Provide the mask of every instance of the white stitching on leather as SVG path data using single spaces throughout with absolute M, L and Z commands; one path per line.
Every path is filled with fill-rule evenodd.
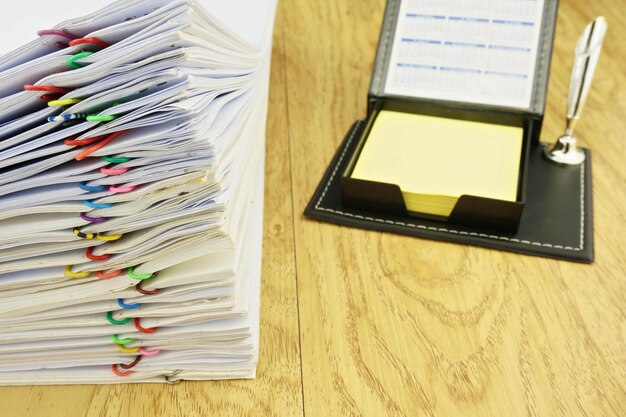
M 585 176 L 585 165 L 584 162 L 581 166 L 581 170 L 580 189 L 581 190 L 580 197 L 581 202 L 580 203 L 580 211 L 581 215 L 580 224 L 580 236 L 579 247 L 582 249 L 584 246 L 584 240 L 585 218 Z

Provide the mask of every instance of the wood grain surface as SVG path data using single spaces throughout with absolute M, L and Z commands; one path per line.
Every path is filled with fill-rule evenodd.
M 575 41 L 588 21 L 600 14 L 608 18 L 609 32 L 589 100 L 578 128 L 580 142 L 593 150 L 593 171 L 596 259 L 592 266 L 336 226 L 305 219 L 301 213 L 351 122 L 365 115 L 368 84 L 384 5 L 384 0 L 283 0 L 279 5 L 275 30 L 268 127 L 260 363 L 256 381 L 186 382 L 175 386 L 159 385 L 54 387 L 14 387 L 0 388 L 0 416 L 101 416 L 505 416 L 626 416 L 626 130 L 626 3 L 622 0 L 561 0 L 543 138 L 552 142 L 563 130 L 565 100 Z

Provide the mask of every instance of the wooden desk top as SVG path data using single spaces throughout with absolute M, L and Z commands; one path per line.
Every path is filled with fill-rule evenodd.
M 275 30 L 267 152 L 265 223 L 260 361 L 257 381 L 187 382 L 175 386 L 161 385 L 46 387 L 9 387 L 0 389 L 0 413 L 3 417 L 122 416 L 480 416 L 626 416 L 626 151 L 626 12 L 624 0 L 561 0 L 546 118 L 542 137 L 551 142 L 562 132 L 566 92 L 576 39 L 588 21 L 601 14 L 609 21 L 609 33 L 594 84 L 578 130 L 582 144 L 593 149 L 596 261 L 593 265 L 569 263 L 478 248 L 340 227 L 305 219 L 301 214 L 350 123 L 365 115 L 368 84 L 384 5 L 384 0 L 283 0 L 279 5 Z

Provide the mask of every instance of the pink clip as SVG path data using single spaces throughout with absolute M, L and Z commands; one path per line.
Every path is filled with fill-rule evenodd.
M 136 189 L 138 187 L 136 186 L 120 187 L 117 185 L 112 185 L 109 187 L 109 191 L 116 193 L 125 193 L 130 192 Z
M 37 36 L 55 35 L 64 37 L 70 40 L 70 41 L 78 38 L 78 36 L 72 34 L 62 30 L 54 29 L 44 29 L 46 30 L 41 30 L 37 31 Z
M 153 356 L 157 355 L 160 351 L 159 349 L 147 350 L 143 347 L 141 347 L 139 352 L 140 352 L 141 355 L 146 356 Z
M 102 174 L 109 176 L 113 176 L 120 175 L 125 173 L 130 169 L 126 168 L 101 168 L 100 170 Z
M 41 30 L 37 32 L 38 37 L 39 36 L 44 36 L 49 35 L 65 37 L 71 41 L 77 38 L 79 38 L 78 37 L 62 30 L 57 30 L 51 29 L 53 30 Z M 57 48 L 62 49 L 67 48 L 69 45 L 65 43 L 61 42 L 56 42 L 55 45 Z

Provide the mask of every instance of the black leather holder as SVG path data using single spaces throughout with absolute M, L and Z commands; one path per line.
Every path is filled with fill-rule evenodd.
M 365 126 L 360 132 L 357 146 L 343 175 L 341 184 L 343 196 L 343 202 L 346 207 L 368 210 L 403 216 L 411 216 L 444 221 L 455 224 L 487 228 L 513 233 L 517 230 L 524 205 L 528 150 L 530 141 L 525 139 L 522 149 L 517 197 L 516 201 L 506 201 L 486 198 L 470 195 L 460 195 L 448 218 L 422 213 L 408 211 L 400 187 L 396 184 L 377 182 L 353 178 L 352 173 L 379 111 L 384 110 L 407 113 L 433 115 L 460 120 L 478 120 L 485 123 L 522 127 L 524 120 L 496 113 L 476 110 L 462 110 L 436 107 L 426 108 L 409 103 L 395 101 L 378 102 L 371 111 Z
M 343 173 L 357 148 L 358 142 L 365 126 L 365 121 L 357 121 L 352 127 L 322 179 L 305 211 L 305 215 L 311 218 L 354 227 L 404 234 L 419 237 L 486 247 L 558 259 L 583 262 L 593 262 L 593 229 L 591 177 L 591 155 L 589 150 L 585 150 L 587 157 L 585 163 L 579 166 L 558 166 L 543 158 L 541 144 L 532 147 L 529 152 L 526 188 L 526 200 L 517 232 L 508 233 L 471 226 L 457 225 L 435 220 L 419 219 L 400 214 L 389 214 L 346 207 L 343 202 L 341 182 Z
M 343 193 L 343 204 L 347 207 L 405 217 L 408 215 L 460 226 L 498 230 L 502 233 L 513 233 L 517 231 L 526 200 L 526 184 L 529 166 L 528 161 L 530 149 L 538 145 L 545 107 L 547 86 L 558 4 L 558 0 L 547 0 L 542 3 L 541 18 L 530 24 L 538 29 L 538 41 L 536 50 L 532 50 L 535 67 L 533 72 L 527 74 L 528 83 L 524 87 L 525 94 L 529 94 L 527 103 L 522 106 L 520 101 L 515 105 L 489 97 L 477 97 L 468 101 L 461 99 L 450 101 L 451 96 L 431 94 L 428 89 L 400 89 L 392 83 L 399 78 L 395 70 L 401 65 L 397 57 L 393 58 L 395 49 L 402 50 L 404 41 L 413 39 L 405 38 L 402 30 L 405 26 L 403 18 L 412 15 L 408 12 L 420 2 L 410 5 L 408 0 L 387 0 L 368 96 L 368 115 L 363 133 L 358 135 L 357 151 L 353 152 L 346 169 L 341 174 L 341 189 Z M 476 195 L 461 195 L 448 218 L 436 217 L 428 213 L 409 212 L 398 184 L 380 183 L 353 178 L 352 173 L 377 117 L 380 111 L 390 111 L 521 128 L 523 132 L 522 152 L 520 157 L 516 198 L 512 201 L 491 199 Z M 435 58 L 431 57 L 422 62 L 430 69 L 449 69 Z M 429 16 L 444 20 L 453 28 L 452 17 L 413 14 L 412 16 Z M 476 62 L 466 62 L 467 67 L 476 70 Z M 429 84 L 432 91 L 438 85 L 435 79 Z M 405 57 L 408 61 L 402 65 L 419 65 L 410 63 L 411 58 Z M 441 41 L 438 37 L 444 35 L 435 33 L 432 38 Z M 482 47 L 494 46 L 487 42 Z M 486 66 L 483 73 L 490 72 Z M 415 14 L 422 9 L 414 9 Z M 438 140 L 432 136 L 429 140 Z

